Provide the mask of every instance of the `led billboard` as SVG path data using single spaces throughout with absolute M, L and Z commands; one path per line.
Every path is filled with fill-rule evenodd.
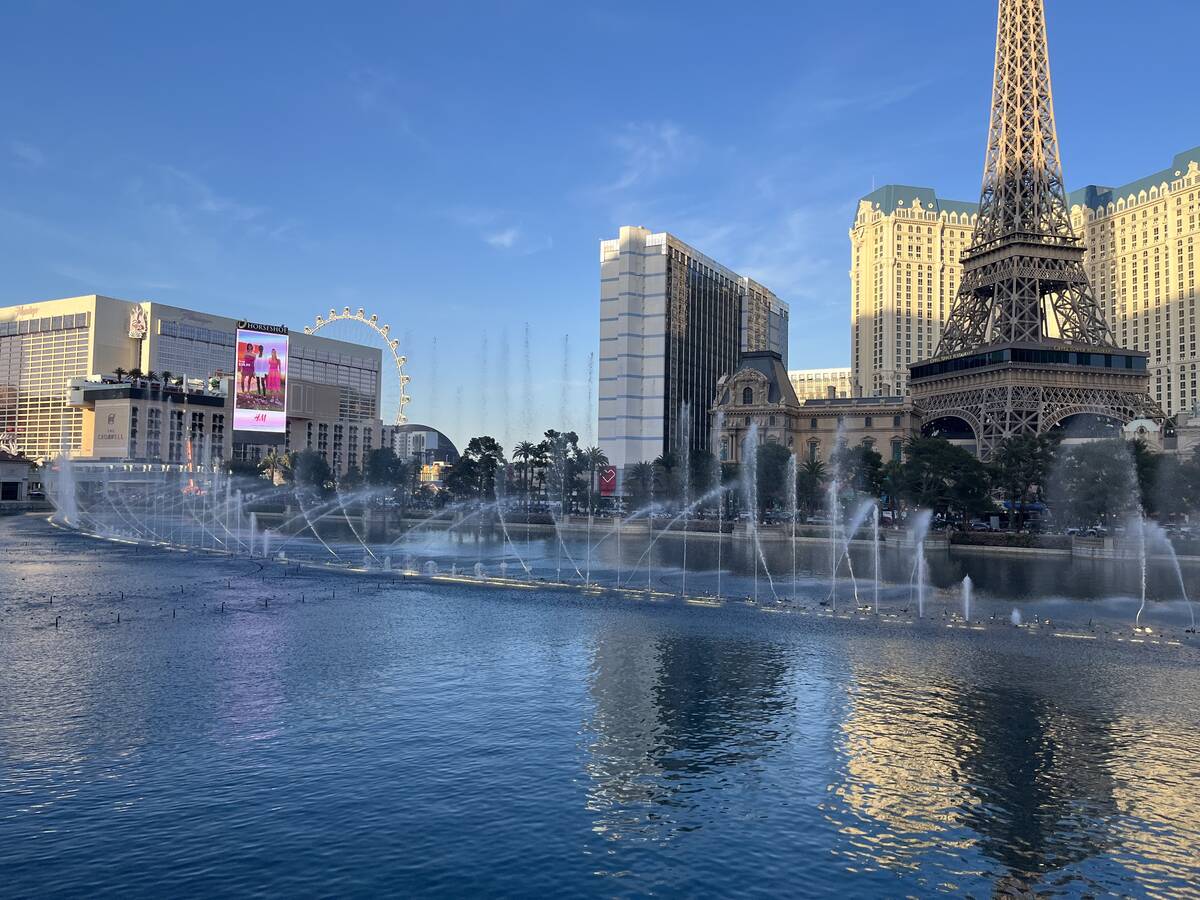
M 236 357 L 233 371 L 235 392 L 234 429 L 238 431 L 280 435 L 286 432 L 286 408 L 288 373 L 288 332 L 286 327 L 239 322 L 236 334 Z

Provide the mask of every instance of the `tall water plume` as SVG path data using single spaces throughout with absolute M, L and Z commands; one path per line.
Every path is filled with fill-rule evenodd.
M 797 556 L 796 535 L 797 513 L 797 456 L 793 453 L 789 455 L 786 467 L 785 488 L 785 510 L 790 522 L 792 569 L 791 577 L 792 583 L 791 599 L 794 604 L 797 600 Z
M 910 526 L 910 540 L 914 548 L 914 560 L 912 577 L 910 585 L 915 592 L 918 608 L 918 615 L 923 618 L 926 597 L 927 563 L 925 556 L 925 542 L 932 519 L 932 512 L 928 510 L 920 510 L 912 518 Z

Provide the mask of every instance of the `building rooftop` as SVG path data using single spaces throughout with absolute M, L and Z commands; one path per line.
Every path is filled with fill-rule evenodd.
M 782 361 L 782 356 L 776 352 L 763 350 L 742 353 L 739 360 L 738 371 L 753 369 L 764 375 L 769 382 L 768 393 L 768 403 L 782 402 L 786 405 L 799 406 L 800 402 L 791 383 Z
M 908 398 L 901 396 L 883 396 L 881 397 L 857 397 L 843 398 L 809 399 L 803 405 L 807 407 L 832 407 L 843 406 L 858 407 L 881 406 L 902 406 Z
M 1192 161 L 1200 166 L 1200 146 L 1176 155 L 1170 167 L 1119 187 L 1089 185 L 1068 194 L 1068 202 L 1070 206 L 1083 205 L 1095 210 L 1116 202 L 1120 199 L 1137 195 L 1142 192 L 1171 182 L 1186 174 Z
M 885 214 L 890 214 L 901 208 L 914 208 L 914 201 L 920 202 L 922 210 L 931 211 L 975 215 L 978 211 L 978 203 L 939 198 L 932 188 L 894 184 L 890 184 L 879 188 L 861 199 Z
M 1171 182 L 1186 174 L 1191 163 L 1200 164 L 1200 146 L 1175 155 L 1170 167 L 1118 187 L 1098 185 L 1087 185 L 1068 194 L 1068 206 L 1084 205 L 1092 209 L 1100 209 L 1110 203 Z M 939 198 L 932 188 L 894 184 L 883 186 L 861 198 L 886 215 L 894 213 L 898 209 L 912 209 L 915 201 L 920 201 L 922 210 L 974 215 L 978 212 L 978 203 Z

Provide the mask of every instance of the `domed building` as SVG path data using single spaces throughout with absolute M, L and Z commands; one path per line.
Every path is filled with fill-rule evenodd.
M 432 465 L 436 463 L 452 465 L 458 462 L 460 455 L 454 444 L 445 434 L 434 428 L 419 424 L 412 423 L 396 426 L 385 426 L 384 445 L 390 447 L 399 458 L 406 460 L 415 458 L 423 465 Z

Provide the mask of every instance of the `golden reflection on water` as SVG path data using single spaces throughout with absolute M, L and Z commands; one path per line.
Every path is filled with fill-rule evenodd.
M 1181 715 L 1165 720 L 1152 721 L 1131 711 L 1114 719 L 1114 749 L 1110 762 L 1114 786 L 1114 796 L 1119 812 L 1113 825 L 1120 839 L 1115 856 L 1133 874 L 1148 894 L 1158 896 L 1178 896 L 1174 888 L 1164 889 L 1163 878 L 1178 880 L 1196 871 L 1200 853 L 1200 712 L 1196 708 L 1197 699 L 1171 669 L 1147 671 L 1140 680 L 1140 688 L 1146 695 L 1178 698 L 1174 706 Z M 1200 885 L 1195 885 L 1194 895 L 1200 896 Z

